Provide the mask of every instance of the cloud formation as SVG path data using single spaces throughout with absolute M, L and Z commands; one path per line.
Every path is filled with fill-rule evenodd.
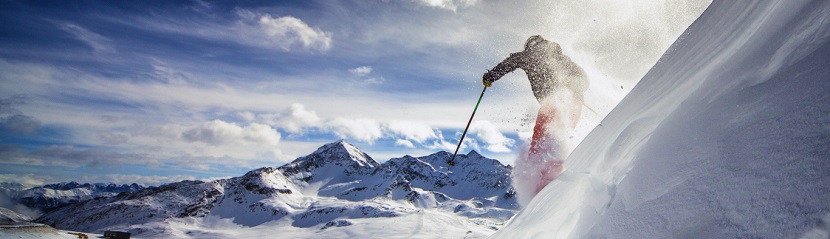
M 511 152 L 510 147 L 513 147 L 516 141 L 507 137 L 499 131 L 496 125 L 488 121 L 482 120 L 473 122 L 470 128 L 470 133 L 475 134 L 477 138 L 487 145 L 485 146 L 488 151 L 499 153 Z
M 289 133 L 294 134 L 304 134 L 305 129 L 321 127 L 323 124 L 323 120 L 319 117 L 315 111 L 306 110 L 304 105 L 298 103 L 294 103 L 287 109 L 281 112 L 273 114 L 264 114 L 257 116 L 250 112 L 242 113 L 244 118 L 249 121 L 258 120 L 270 125 L 272 125 Z
M 399 136 L 408 141 L 411 140 L 419 143 L 423 143 L 431 139 L 438 139 L 434 129 L 425 123 L 410 121 L 393 121 L 386 124 L 386 129 L 396 136 Z
M 422 121 L 396 120 L 385 122 L 363 117 L 356 118 L 340 117 L 332 119 L 326 119 L 319 116 L 313 111 L 298 103 L 294 103 L 287 109 L 279 113 L 257 115 L 250 112 L 243 112 L 237 114 L 249 122 L 260 122 L 272 126 L 276 129 L 296 135 L 303 135 L 312 131 L 319 133 L 329 133 L 341 138 L 372 144 L 379 139 L 388 139 L 393 140 L 395 147 L 416 148 L 420 147 L 433 150 L 455 150 L 456 142 L 447 141 L 440 130 Z M 490 152 L 501 153 L 512 152 L 511 148 L 515 146 L 515 141 L 501 133 L 496 125 L 488 121 L 475 121 L 471 126 L 469 134 L 462 145 L 462 149 L 471 147 L 481 151 L 481 146 Z M 193 140 L 198 139 L 205 142 L 213 142 L 215 137 L 220 137 L 224 139 L 236 137 L 215 129 L 232 126 L 217 127 L 199 128 L 199 130 L 207 130 L 207 132 L 189 130 L 184 134 L 194 134 Z M 460 137 L 462 132 L 458 131 L 456 137 Z
M 0 163 L 5 164 L 61 166 L 74 168 L 81 167 L 91 167 L 96 168 L 104 166 L 116 166 L 133 163 L 158 165 L 160 161 L 147 157 L 143 154 L 115 152 L 102 149 L 87 149 L 81 148 L 71 145 L 53 145 L 40 148 L 32 152 L 26 151 L 16 145 L 10 145 L 4 144 L 0 146 Z
M 351 73 L 359 77 L 362 77 L 367 75 L 372 72 L 372 67 L 368 66 L 359 66 L 361 67 L 354 68 L 349 70 Z
M 313 50 L 324 52 L 329 50 L 332 45 L 332 33 L 324 31 L 318 28 L 312 27 L 303 21 L 295 17 L 291 16 L 275 17 L 267 13 L 263 14 L 247 10 L 239 10 L 237 13 L 243 21 L 239 23 L 250 30 L 257 30 L 250 33 L 255 33 L 259 32 L 259 36 L 252 37 L 253 42 L 261 45 L 275 47 L 288 51 L 293 47 L 298 46 L 304 49 Z
M 0 118 L 0 128 L 4 131 L 9 132 L 15 134 L 31 134 L 41 127 L 41 122 L 38 120 L 30 116 L 20 114 L 16 114 L 9 117 L 4 118 Z
M 331 132 L 342 138 L 351 138 L 372 144 L 375 141 L 383 136 L 382 130 L 380 125 L 375 119 L 361 118 L 352 119 L 348 118 L 338 118 L 328 123 L 327 128 L 331 130 Z
M 87 30 L 87 29 L 77 25 L 69 23 L 67 23 L 59 26 L 62 30 L 73 35 L 77 39 L 83 42 L 92 48 L 95 52 L 114 52 L 115 50 L 110 39 L 94 32 Z
M 403 139 L 397 139 L 395 143 L 396 146 L 400 146 L 408 148 L 415 148 L 415 146 L 411 141 Z
M 376 74 L 372 74 L 373 68 L 369 66 L 362 66 L 348 70 L 353 75 L 363 83 L 372 84 L 382 84 L 385 80 L 383 77 Z
M 238 144 L 249 143 L 260 143 L 275 146 L 279 143 L 281 136 L 276 130 L 267 125 L 256 123 L 252 123 L 247 126 L 242 126 L 220 120 L 215 120 L 190 129 L 182 133 L 182 138 L 190 142 L 203 142 L 214 145 Z

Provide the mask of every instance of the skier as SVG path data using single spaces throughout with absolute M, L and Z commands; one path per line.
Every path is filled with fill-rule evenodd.
M 516 161 L 517 168 L 524 168 L 527 172 L 523 172 L 516 176 L 525 177 L 523 184 L 531 183 L 530 188 L 534 191 L 532 195 L 536 194 L 564 170 L 562 164 L 567 152 L 562 152 L 562 143 L 578 122 L 584 101 L 584 94 L 588 87 L 588 82 L 585 72 L 568 57 L 562 53 L 562 49 L 557 43 L 546 40 L 539 35 L 534 35 L 527 40 L 523 51 L 512 54 L 506 59 L 483 75 L 482 81 L 485 87 L 489 87 L 503 76 L 519 68 L 524 70 L 530 82 L 533 93 L 540 105 L 526 162 Z

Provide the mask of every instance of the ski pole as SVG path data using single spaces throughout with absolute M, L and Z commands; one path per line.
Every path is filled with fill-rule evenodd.
M 454 166 L 454 158 L 455 158 L 460 147 L 472 121 L 483 96 L 487 88 L 486 86 L 485 86 L 481 93 L 481 94 L 478 100 L 470 118 L 467 124 L 455 151 L 452 157 L 448 162 L 449 167 L 450 166 Z

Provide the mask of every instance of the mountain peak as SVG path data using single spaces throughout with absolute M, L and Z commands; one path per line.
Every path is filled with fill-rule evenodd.
M 358 149 L 353 145 L 343 140 L 339 140 L 334 142 L 323 145 L 311 154 L 298 158 L 289 164 L 279 167 L 282 168 L 291 168 L 298 169 L 303 168 L 308 169 L 321 167 L 325 165 L 330 164 L 353 167 L 354 168 L 371 168 L 381 165 L 369 156 Z
M 347 158 L 355 162 L 360 166 L 364 166 L 372 167 L 377 166 L 380 164 L 353 145 L 341 139 L 337 141 L 324 145 L 318 148 L 312 155 L 336 156 L 332 158 Z

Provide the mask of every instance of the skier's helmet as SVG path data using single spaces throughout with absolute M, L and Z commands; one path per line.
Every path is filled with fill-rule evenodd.
M 525 49 L 528 49 L 545 41 L 546 40 L 539 35 L 532 35 L 527 41 L 525 45 Z

